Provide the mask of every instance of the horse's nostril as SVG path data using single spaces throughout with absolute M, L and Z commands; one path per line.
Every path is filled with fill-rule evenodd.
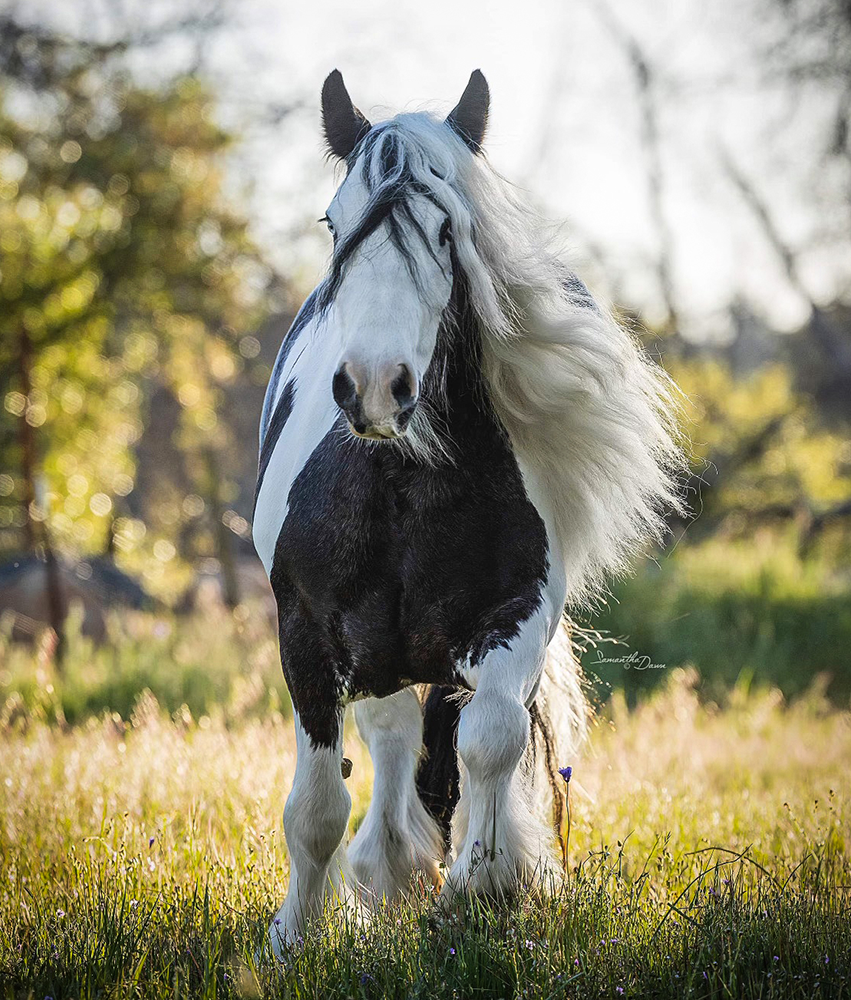
M 399 371 L 391 383 L 391 393 L 396 401 L 403 409 L 409 407 L 413 402 L 415 395 L 415 380 L 413 374 L 408 366 L 404 364 L 398 365 Z
M 409 403 L 402 407 L 397 415 L 396 420 L 397 427 L 401 431 L 405 430 L 411 419 L 416 408 L 416 399 L 414 398 Z
M 345 364 L 335 373 L 332 382 L 332 394 L 335 401 L 340 408 L 345 410 L 347 407 L 351 407 L 355 401 L 357 393 L 354 381 L 348 373 Z

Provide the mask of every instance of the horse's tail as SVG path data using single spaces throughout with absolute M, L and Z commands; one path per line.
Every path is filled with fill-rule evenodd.
M 584 692 L 581 670 L 569 631 L 570 622 L 563 621 L 547 650 L 545 664 L 538 692 L 530 711 L 532 728 L 528 762 L 533 775 L 535 797 L 543 812 L 549 798 L 552 804 L 552 824 L 557 836 L 561 838 L 564 821 L 564 781 L 558 769 L 575 763 L 575 756 L 585 739 L 589 718 L 589 704 Z M 460 711 L 470 694 L 452 687 L 435 685 L 428 688 L 423 708 L 424 727 L 423 736 L 424 753 L 417 772 L 417 790 L 424 805 L 440 827 L 445 843 L 449 847 L 452 818 L 460 796 L 460 775 L 457 751 L 457 733 Z
M 552 823 L 556 836 L 561 840 L 565 819 L 565 781 L 559 770 L 568 766 L 575 767 L 577 754 L 585 741 L 591 713 L 578 657 L 570 631 L 572 624 L 564 619 L 547 649 L 545 664 L 540 686 L 531 710 L 532 731 L 531 750 L 536 798 L 543 810 L 550 799 L 552 807 Z
M 416 776 L 417 791 L 425 807 L 438 824 L 443 835 L 445 845 L 449 848 L 452 817 L 460 795 L 460 777 L 456 742 L 461 703 L 458 697 L 458 692 L 454 687 L 433 685 L 429 687 L 423 708 L 423 744 L 424 752 Z

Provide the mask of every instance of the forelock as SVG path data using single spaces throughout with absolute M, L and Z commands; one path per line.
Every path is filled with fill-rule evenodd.
M 383 224 L 387 224 L 389 238 L 401 256 L 421 294 L 427 295 L 417 265 L 416 242 L 439 264 L 434 249 L 412 205 L 413 195 L 420 195 L 428 199 L 450 218 L 453 232 L 469 245 L 473 242 L 472 216 L 462 181 L 464 161 L 471 156 L 456 135 L 440 121 L 425 113 L 403 114 L 373 127 L 355 148 L 347 161 L 347 179 L 356 177 L 364 184 L 368 197 L 358 219 L 337 242 L 328 274 L 319 292 L 320 310 L 326 309 L 336 295 L 348 265 L 359 246 Z M 460 255 L 463 266 L 465 257 L 470 260 L 470 253 Z

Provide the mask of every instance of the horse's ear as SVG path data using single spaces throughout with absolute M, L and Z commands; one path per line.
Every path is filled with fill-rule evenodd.
M 344 160 L 372 127 L 369 121 L 353 104 L 344 84 L 342 74 L 336 69 L 328 75 L 323 85 L 321 101 L 323 125 L 326 141 L 331 153 Z
M 446 121 L 474 153 L 480 152 L 487 126 L 490 96 L 487 81 L 480 70 L 476 68 L 473 72 L 458 104 L 449 114 Z

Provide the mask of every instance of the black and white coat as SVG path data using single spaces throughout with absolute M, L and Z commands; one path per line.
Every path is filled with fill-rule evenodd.
M 415 868 L 435 877 L 450 845 L 452 864 L 444 891 L 505 891 L 544 872 L 549 854 L 544 829 L 532 822 L 530 775 L 521 765 L 544 683 L 561 694 L 548 706 L 566 718 L 569 739 L 580 736 L 586 711 L 573 659 L 559 629 L 566 600 L 584 600 L 657 526 L 660 505 L 675 501 L 669 472 L 678 458 L 669 427 L 670 402 L 664 380 L 622 331 L 596 308 L 583 285 L 546 251 L 537 226 L 478 155 L 487 116 L 487 85 L 478 71 L 446 123 L 424 114 L 402 115 L 373 128 L 353 106 L 337 72 L 323 89 L 323 113 L 329 146 L 347 164 L 347 174 L 326 214 L 336 242 L 329 275 L 305 303 L 281 346 L 264 407 L 253 535 L 277 599 L 282 663 L 294 710 L 299 761 L 283 820 L 291 861 L 290 891 L 269 932 L 277 953 L 333 895 L 345 901 L 359 884 L 375 899 L 404 892 Z M 350 701 L 376 769 L 370 810 L 348 850 L 342 844 L 351 806 L 341 772 L 343 710 Z M 464 778 L 451 836 L 448 823 L 458 795 L 458 762 Z M 472 692 L 461 709 L 453 691 Z

